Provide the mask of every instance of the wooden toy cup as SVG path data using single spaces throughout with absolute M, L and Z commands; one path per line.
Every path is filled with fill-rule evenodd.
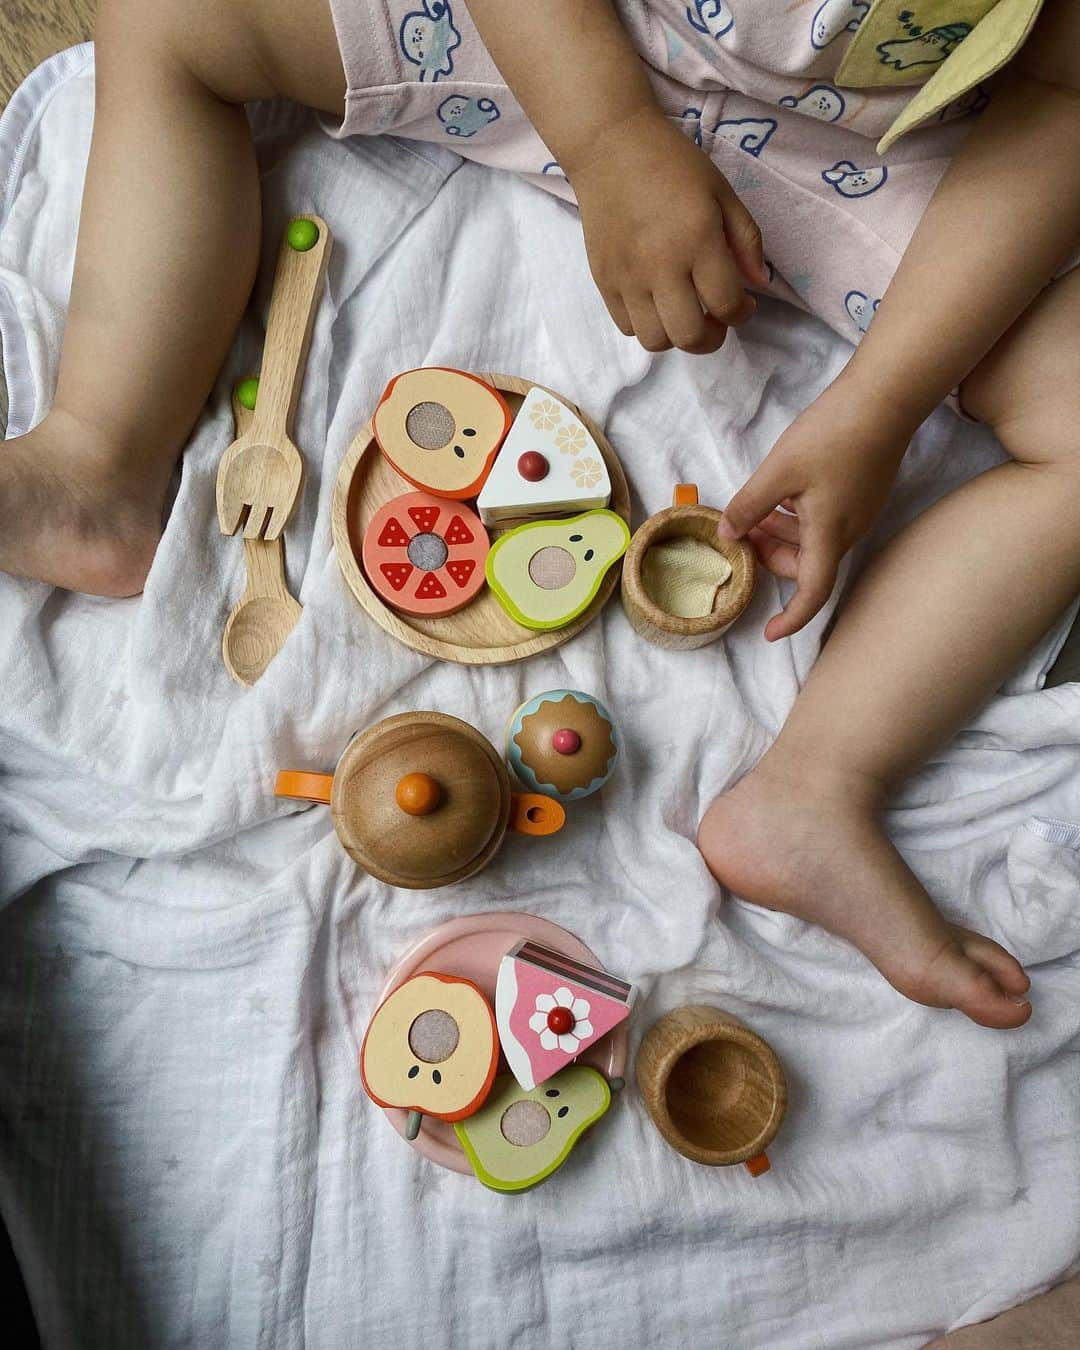
M 764 1040 L 731 1015 L 715 1007 L 693 1004 L 668 1013 L 650 1029 L 639 1049 L 636 1069 L 639 1088 L 652 1120 L 667 1142 L 682 1155 L 704 1165 L 721 1166 L 744 1163 L 754 1177 L 770 1168 L 765 1149 L 777 1133 L 786 1109 L 787 1087 L 778 1057 Z
M 679 651 L 700 648 L 718 639 L 744 611 L 752 596 L 756 579 L 756 561 L 752 547 L 743 540 L 728 541 L 716 534 L 722 512 L 699 504 L 697 486 L 683 483 L 675 488 L 673 505 L 646 520 L 633 536 L 623 561 L 622 603 L 630 623 L 639 634 L 659 646 Z M 643 562 L 652 545 L 681 537 L 696 538 L 722 554 L 732 566 L 732 576 L 719 589 L 713 611 L 700 617 L 686 618 L 666 612 L 652 599 L 643 581 Z

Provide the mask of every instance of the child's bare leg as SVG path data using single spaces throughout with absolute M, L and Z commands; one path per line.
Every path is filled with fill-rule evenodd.
M 997 1027 L 1017 1026 L 1028 1018 L 1027 980 L 1017 963 L 994 942 L 947 924 L 881 830 L 877 817 L 886 795 L 953 734 L 1003 680 L 1080 590 L 1080 536 L 1075 525 L 1080 495 L 1080 273 L 1072 272 L 1045 291 L 963 384 L 965 407 L 992 426 L 1016 461 L 983 474 L 934 506 L 898 536 L 864 574 L 846 605 L 782 733 L 756 769 L 708 810 L 698 840 L 712 871 L 738 895 L 818 922 L 855 942 L 901 992 L 932 1006 L 958 1007 L 978 1022 Z
M 107 596 L 140 591 L 160 533 L 162 506 L 171 470 L 215 378 L 247 301 L 258 256 L 260 215 L 255 159 L 242 102 L 283 92 L 340 113 L 345 80 L 326 0 L 300 6 L 274 0 L 101 0 L 97 25 L 97 101 L 69 314 L 54 407 L 38 428 L 0 449 L 0 569 Z

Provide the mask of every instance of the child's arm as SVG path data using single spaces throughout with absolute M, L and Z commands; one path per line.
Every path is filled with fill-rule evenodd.
M 695 352 L 714 351 L 723 340 L 727 325 L 743 322 L 756 306 L 743 287 L 767 283 L 758 228 L 721 173 L 659 110 L 638 57 L 608 0 L 515 0 L 470 0 L 470 14 L 510 88 L 569 179 L 578 199 L 591 271 L 614 321 L 625 334 L 635 333 L 649 351 L 674 345 Z
M 731 534 L 741 536 L 764 524 L 752 537 L 770 569 L 799 583 L 784 612 L 770 619 L 765 635 L 772 640 L 793 634 L 829 599 L 841 558 L 878 515 L 913 432 L 938 403 L 963 380 L 1051 279 L 1080 239 L 1080 6 L 1047 4 L 1042 21 L 1015 63 L 1011 83 L 1000 89 L 943 179 L 913 237 L 863 342 L 841 376 L 788 430 L 725 512 Z M 772 512 L 785 501 L 797 511 L 799 521 Z

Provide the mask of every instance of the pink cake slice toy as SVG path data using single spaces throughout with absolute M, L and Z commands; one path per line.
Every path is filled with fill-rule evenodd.
M 500 960 L 496 990 L 496 1021 L 502 1050 L 511 1071 L 522 1088 L 528 1091 L 555 1075 L 629 1016 L 635 992 L 633 986 L 602 970 L 576 961 L 554 950 L 529 941 L 521 941 Z

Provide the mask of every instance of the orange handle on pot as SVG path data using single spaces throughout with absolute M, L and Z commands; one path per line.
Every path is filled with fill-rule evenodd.
M 536 836 L 543 836 L 557 833 L 565 824 L 565 810 L 559 801 L 541 794 L 515 793 L 511 797 L 511 810 L 508 828 L 514 832 Z
M 310 801 L 328 805 L 331 801 L 333 774 L 327 774 L 303 771 L 282 770 L 278 773 L 275 784 L 275 796 Z

